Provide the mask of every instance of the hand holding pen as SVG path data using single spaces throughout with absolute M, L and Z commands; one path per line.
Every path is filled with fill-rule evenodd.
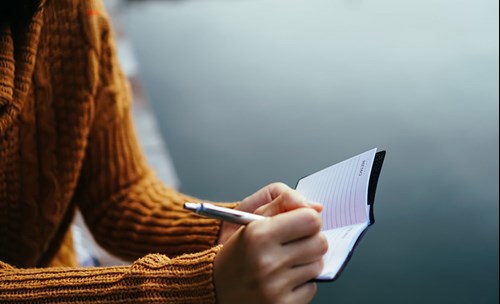
M 321 273 L 323 265 L 322 257 L 327 249 L 326 239 L 320 233 L 321 225 L 320 206 L 309 202 L 294 190 L 283 188 L 269 196 L 271 185 L 243 200 L 238 208 L 250 212 L 245 212 L 207 204 L 185 204 L 186 208 L 207 216 L 247 225 L 234 231 L 215 258 L 214 275 L 217 298 L 219 303 L 274 303 L 278 302 L 305 303 L 310 302 L 316 291 L 316 284 L 309 281 Z

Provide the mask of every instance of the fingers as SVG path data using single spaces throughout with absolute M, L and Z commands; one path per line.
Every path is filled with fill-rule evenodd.
M 319 275 L 320 275 L 323 267 L 323 263 L 320 259 L 320 261 L 306 265 L 300 267 L 294 268 L 287 272 L 287 278 L 288 280 L 285 284 L 284 288 L 288 290 L 283 299 L 282 303 L 309 303 L 314 297 L 317 291 L 317 287 L 316 283 L 311 281 Z
M 307 264 L 321 260 L 326 253 L 328 249 L 328 242 L 326 238 L 323 234 L 319 233 L 315 235 L 295 242 L 290 242 L 284 245 L 283 251 L 284 259 L 289 266 L 295 267 Z
M 290 187 L 283 183 L 274 183 L 262 188 L 253 194 L 244 199 L 238 208 L 240 210 L 253 213 L 256 209 L 273 201 L 283 193 L 290 190 Z
M 275 200 L 277 198 L 283 193 L 292 189 L 287 185 L 283 183 L 281 183 L 277 182 L 279 183 L 274 183 L 264 188 L 268 192 L 268 196 L 270 199 L 269 201 Z
M 302 285 L 298 287 L 293 291 L 289 294 L 289 296 L 290 300 L 285 300 L 285 302 L 290 303 L 307 303 L 311 302 L 315 295 L 317 291 L 317 287 L 316 283 L 312 282 L 310 282 Z
M 321 256 L 326 247 L 323 243 L 323 237 L 319 233 L 321 226 L 321 218 L 319 213 L 310 208 L 299 208 L 276 216 L 253 222 L 241 228 L 231 237 L 216 256 L 214 263 L 214 277 L 217 295 L 221 303 L 236 303 L 241 301 L 251 303 L 307 303 L 312 299 L 316 291 L 316 285 L 308 282 L 320 274 L 323 266 Z
M 255 212 L 255 213 L 266 216 L 272 216 L 289 211 L 300 208 L 312 208 L 318 212 L 321 212 L 322 208 L 321 204 L 309 201 L 302 195 L 296 191 L 290 189 L 284 192 L 283 192 L 274 200 L 270 203 L 260 207 Z
M 271 202 L 281 195 L 283 193 L 292 189 L 284 183 L 273 183 L 264 187 L 259 190 L 254 194 L 252 194 L 263 201 Z
M 309 303 L 314 297 L 317 291 L 317 286 L 315 282 L 310 282 L 312 280 L 321 274 L 323 267 L 323 261 L 319 259 L 319 261 L 305 265 L 300 267 L 294 268 L 288 273 L 288 278 L 290 279 L 289 286 L 292 286 L 292 290 L 287 295 L 287 299 L 283 302 L 290 303 Z
M 320 214 L 309 208 L 300 208 L 288 212 L 279 214 L 269 219 L 269 230 L 279 243 L 283 244 L 317 234 L 320 230 L 322 225 Z
M 289 285 L 292 286 L 293 290 L 300 288 L 300 286 L 312 280 L 321 274 L 324 264 L 323 260 L 318 260 L 318 261 L 297 267 L 292 268 L 288 273 Z

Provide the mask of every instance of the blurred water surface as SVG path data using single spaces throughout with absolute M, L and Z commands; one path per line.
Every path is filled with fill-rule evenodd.
M 368 232 L 339 281 L 322 285 L 313 303 L 498 303 L 499 216 L 498 67 L 498 0 L 461 1 L 443 0 L 404 1 L 390 0 L 373 1 L 353 0 L 244 0 L 236 1 L 206 0 L 134 3 L 127 10 L 128 29 L 135 43 L 144 82 L 180 177 L 183 191 L 208 199 L 223 201 L 239 200 L 267 183 L 280 180 L 292 186 L 300 177 L 374 147 L 388 150 L 377 193 L 375 211 L 376 223 Z

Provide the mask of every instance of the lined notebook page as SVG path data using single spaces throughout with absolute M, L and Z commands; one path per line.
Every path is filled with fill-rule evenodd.
M 368 214 L 367 198 L 369 179 L 373 162 L 377 149 L 373 149 L 334 165 L 301 179 L 297 185 L 296 190 L 310 200 L 322 203 L 324 207 L 322 213 L 323 226 L 322 230 L 328 230 L 369 221 Z

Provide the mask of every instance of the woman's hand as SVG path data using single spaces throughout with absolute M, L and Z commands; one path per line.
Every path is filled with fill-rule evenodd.
M 316 284 L 309 281 L 321 273 L 323 267 L 322 256 L 326 253 L 328 245 L 324 236 L 319 233 L 321 228 L 321 218 L 319 213 L 312 208 L 299 208 L 288 212 L 282 213 L 264 220 L 253 222 L 245 227 L 241 227 L 226 243 L 216 257 L 214 275 L 218 303 L 306 303 L 310 301 L 316 292 Z M 288 206 L 296 206 L 297 202 L 304 205 L 303 198 L 295 192 L 285 191 L 269 204 L 259 208 L 261 214 L 267 215 L 284 210 L 288 211 Z
M 312 208 L 319 212 L 322 210 L 322 205 L 308 201 L 294 190 L 282 183 L 274 183 L 265 187 L 248 197 L 242 200 L 240 204 L 236 209 L 247 212 L 260 214 L 266 216 L 272 216 L 295 209 L 305 207 Z M 222 225 L 219 241 L 220 244 L 224 244 L 232 234 L 236 232 L 240 226 L 232 223 L 224 222 Z

